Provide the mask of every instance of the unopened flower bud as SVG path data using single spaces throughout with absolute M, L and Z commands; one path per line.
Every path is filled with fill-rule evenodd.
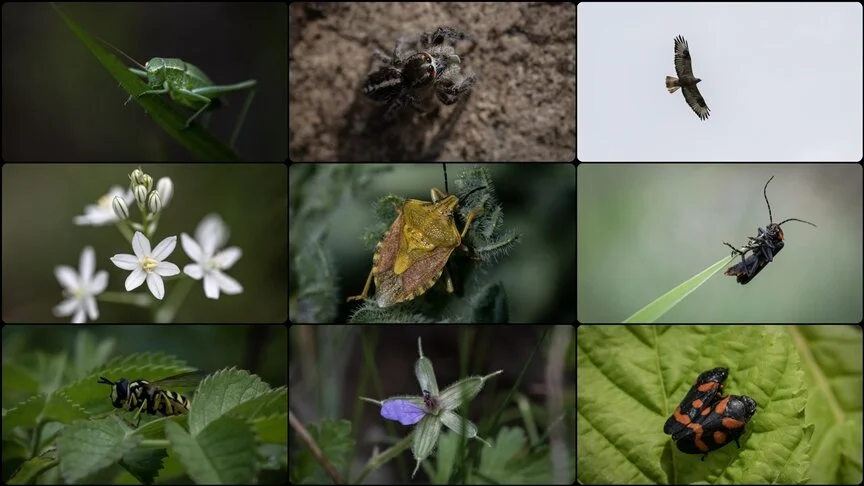
M 146 203 L 147 199 L 148 189 L 143 185 L 138 185 L 134 186 L 133 192 L 135 199 L 139 206 L 139 208 L 143 208 Z
M 152 190 L 153 186 L 153 182 L 152 177 L 146 174 L 142 174 L 144 175 L 141 178 L 141 184 L 142 184 L 147 188 L 148 192 Z
M 148 197 L 147 203 L 149 211 L 153 214 L 156 214 L 160 212 L 162 208 L 162 203 L 158 191 L 152 191 Z
M 129 215 L 129 210 L 127 205 L 123 199 L 119 196 L 115 196 L 112 201 L 112 208 L 115 214 L 120 220 L 124 220 L 128 219 Z
M 142 170 L 139 168 L 134 170 L 133 170 L 131 174 L 129 176 L 131 182 L 133 186 L 136 185 L 141 184 L 141 178 L 144 174 Z
M 172 180 L 168 177 L 163 177 L 158 180 L 156 190 L 159 194 L 163 207 L 168 207 L 173 196 L 174 187 Z

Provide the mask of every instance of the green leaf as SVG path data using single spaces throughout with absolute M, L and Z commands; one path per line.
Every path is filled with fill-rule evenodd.
M 237 410 L 238 414 L 244 418 L 250 416 L 252 411 L 256 411 L 264 407 L 275 398 L 279 400 L 279 393 L 271 394 L 271 387 L 257 376 L 243 370 L 230 369 L 219 371 L 211 375 L 201 382 L 190 414 L 190 433 L 195 437 L 220 417 Z M 267 396 L 260 401 L 255 401 L 249 409 L 238 407 L 260 396 Z M 285 397 L 287 401 L 287 392 Z
M 61 473 L 66 481 L 72 483 L 95 473 L 121 460 L 123 456 L 135 448 L 141 442 L 142 438 L 123 425 L 121 421 L 112 416 L 100 421 L 81 421 L 67 427 L 58 440 L 57 447 L 58 456 L 61 460 Z
M 812 425 L 808 424 L 804 414 L 808 389 L 805 385 L 801 358 L 791 335 L 784 326 L 580 326 L 577 331 L 577 403 L 578 481 L 583 484 L 618 483 L 690 484 L 696 482 L 755 484 L 772 482 L 789 484 L 805 482 L 810 465 Z M 757 410 L 739 440 L 740 450 L 733 442 L 709 453 L 702 463 L 700 455 L 680 453 L 671 437 L 663 433 L 664 424 L 701 372 L 719 366 L 730 368 L 723 394 L 751 396 L 757 403 Z
M 55 10 L 73 32 L 108 71 L 121 85 L 127 93 L 142 106 L 148 115 L 174 139 L 202 161 L 241 161 L 236 153 L 197 123 L 193 123 L 188 129 L 184 127 L 189 114 L 182 111 L 180 107 L 169 102 L 165 96 L 137 96 L 150 88 L 138 76 L 128 70 L 127 66 L 113 55 L 106 51 L 98 40 L 90 36 L 70 18 L 63 13 L 56 5 L 52 4 Z
M 254 434 L 250 426 L 246 421 L 228 416 L 223 416 L 208 425 L 200 434 L 194 437 L 177 424 L 169 422 L 165 425 L 166 436 L 172 444 L 174 450 L 186 468 L 190 477 L 199 484 L 248 484 L 254 482 L 258 468 L 257 447 Z

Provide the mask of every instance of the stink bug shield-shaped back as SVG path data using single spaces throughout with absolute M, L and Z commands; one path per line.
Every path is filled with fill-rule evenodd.
M 376 292 L 375 298 L 379 307 L 385 307 L 416 298 L 430 289 L 446 271 L 445 266 L 453 250 L 461 246 L 474 218 L 482 212 L 481 208 L 473 209 L 467 216 L 463 229 L 459 232 L 454 217 L 460 199 L 434 188 L 430 190 L 432 202 L 409 199 L 400 207 L 393 205 L 398 215 L 383 238 L 377 245 L 373 260 L 373 265 L 361 294 L 349 297 L 348 301 L 364 299 L 368 294 L 370 283 L 374 277 Z M 453 293 L 453 285 L 448 273 L 445 281 L 448 292 Z M 465 199 L 479 187 L 465 194 Z M 446 185 L 446 169 L 445 165 L 445 189 Z
M 797 221 L 816 227 L 813 223 L 791 217 L 779 223 L 773 223 L 773 217 L 767 195 L 767 185 L 774 179 L 773 175 L 766 183 L 763 189 L 763 193 L 769 212 L 769 225 L 765 228 L 757 228 L 757 237 L 748 237 L 748 242 L 743 251 L 736 248 L 727 242 L 723 243 L 733 250 L 733 255 L 737 254 L 741 255 L 742 261 L 726 270 L 724 274 L 728 276 L 736 276 L 738 284 L 747 285 L 767 264 L 772 262 L 774 257 L 784 246 L 784 234 L 780 225 L 790 221 Z M 751 255 L 744 257 L 750 251 Z

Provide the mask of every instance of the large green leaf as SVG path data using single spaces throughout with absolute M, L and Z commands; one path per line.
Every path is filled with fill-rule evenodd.
M 805 384 L 801 354 L 796 348 L 794 328 L 769 326 L 580 326 L 577 333 L 577 429 L 579 482 L 583 484 L 706 483 L 798 483 L 806 481 L 811 462 L 811 438 L 814 428 L 804 415 L 808 389 Z M 738 450 L 734 443 L 711 452 L 701 463 L 701 455 L 683 454 L 663 431 L 664 423 L 701 372 L 719 366 L 730 368 L 724 395 L 750 395 L 757 403 L 757 412 L 747 425 Z
M 127 66 L 112 54 L 106 51 L 98 40 L 88 34 L 56 6 L 51 4 L 67 25 L 107 70 L 136 101 L 143 107 L 150 117 L 174 139 L 202 161 L 241 161 L 236 153 L 197 123 L 193 123 L 189 128 L 184 128 L 189 115 L 178 106 L 169 102 L 165 96 L 136 96 L 150 88 L 139 77 L 128 70 Z

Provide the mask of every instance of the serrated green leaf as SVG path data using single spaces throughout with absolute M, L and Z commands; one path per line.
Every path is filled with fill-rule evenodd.
M 769 326 L 580 326 L 577 332 L 577 401 L 578 481 L 587 484 L 610 483 L 683 483 L 704 482 L 755 484 L 767 482 L 797 483 L 802 481 L 809 466 L 810 432 L 803 415 L 806 397 L 801 360 L 785 328 Z M 681 453 L 668 435 L 663 433 L 663 425 L 700 372 L 719 366 L 730 368 L 723 394 L 752 396 L 757 403 L 757 410 L 740 439 L 741 449 L 732 444 L 710 452 L 703 463 L 699 456 Z
M 58 440 L 57 449 L 61 473 L 65 480 L 69 482 L 75 482 L 99 471 L 118 461 L 141 442 L 141 437 L 134 434 L 116 418 L 112 416 L 103 420 L 83 421 L 68 426 Z
M 239 405 L 269 392 L 272 388 L 257 376 L 243 370 L 229 369 L 219 371 L 207 377 L 200 385 L 196 393 L 196 400 L 190 413 L 190 432 L 194 437 L 203 430 L 212 422 L 231 411 Z
M 246 421 L 228 416 L 223 416 L 208 425 L 196 438 L 174 423 L 166 424 L 166 437 L 170 440 L 175 451 L 187 469 L 190 477 L 199 484 L 247 484 L 253 482 L 258 472 L 258 461 L 256 455 L 257 444 L 252 429 Z
M 166 449 L 152 449 L 136 448 L 125 455 L 119 463 L 134 477 L 144 484 L 152 484 L 162 468 L 164 459 L 168 457 Z
M 287 413 L 275 414 L 268 417 L 257 419 L 253 422 L 259 441 L 263 443 L 282 444 L 287 444 L 288 424 Z

